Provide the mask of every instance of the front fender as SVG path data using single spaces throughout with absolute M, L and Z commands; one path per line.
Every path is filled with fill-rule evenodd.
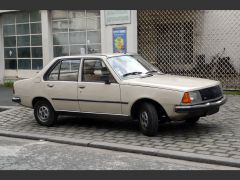
M 122 85 L 121 87 L 120 85 L 121 91 L 121 97 L 123 102 L 128 102 L 128 104 L 123 104 L 122 107 L 122 113 L 130 116 L 131 114 L 131 109 L 134 103 L 139 100 L 142 99 L 150 99 L 154 101 L 155 101 L 162 106 L 168 116 L 170 116 L 174 114 L 174 109 L 175 105 L 180 104 L 182 98 L 183 92 L 171 90 L 163 89 L 148 87 L 136 86 L 126 85 Z

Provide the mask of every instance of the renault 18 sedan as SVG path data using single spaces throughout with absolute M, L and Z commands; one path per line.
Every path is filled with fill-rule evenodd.
M 97 54 L 93 55 L 71 56 L 58 57 L 54 59 L 37 74 L 31 78 L 14 82 L 14 92 L 13 101 L 34 109 L 34 114 L 35 118 L 40 125 L 51 126 L 56 122 L 58 115 L 67 113 L 100 115 L 128 117 L 133 120 L 138 120 L 140 129 L 143 134 L 150 136 L 156 135 L 160 122 L 175 121 L 185 121 L 191 124 L 196 123 L 200 117 L 213 114 L 219 112 L 219 107 L 226 102 L 226 98 L 223 93 L 220 81 L 183 76 L 164 74 L 157 68 L 137 54 Z

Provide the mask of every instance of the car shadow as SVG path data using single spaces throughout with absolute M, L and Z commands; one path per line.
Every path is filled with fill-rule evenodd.
M 79 127 L 88 129 L 90 128 L 107 130 L 108 132 L 113 131 L 126 131 L 130 133 L 137 133 L 142 134 L 139 130 L 139 125 L 137 121 L 122 119 L 112 119 L 86 118 L 74 116 L 63 116 L 59 118 L 57 123 L 56 123 L 55 127 L 59 127 L 63 126 L 67 128 L 74 127 Z M 193 125 L 183 122 L 170 122 L 162 124 L 160 124 L 157 137 L 158 136 L 171 135 L 183 135 L 187 136 L 190 135 L 192 136 L 202 134 L 206 135 L 207 133 L 219 128 L 217 124 L 213 123 L 209 123 L 202 119 L 201 118 L 197 124 L 191 124 Z

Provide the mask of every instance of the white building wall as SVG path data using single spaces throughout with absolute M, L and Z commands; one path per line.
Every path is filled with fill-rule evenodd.
M 123 26 L 127 28 L 127 52 L 132 52 L 137 53 L 137 11 L 135 10 L 131 10 L 131 23 L 129 24 L 110 25 L 105 26 L 105 15 L 104 10 L 101 10 L 101 34 L 102 48 L 102 52 L 105 53 L 113 53 L 113 38 L 112 29 L 116 27 L 123 27 Z

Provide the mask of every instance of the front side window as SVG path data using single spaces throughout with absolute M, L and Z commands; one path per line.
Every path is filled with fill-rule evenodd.
M 137 76 L 141 75 L 146 74 L 149 72 L 153 73 L 154 72 L 159 72 L 159 69 L 154 66 L 142 58 L 141 56 L 137 55 L 132 56 L 128 55 L 123 55 L 125 56 L 117 56 L 109 58 L 108 57 L 108 61 L 110 65 L 117 74 L 119 76 L 122 78 L 126 78 L 132 76 Z
M 85 61 L 84 59 L 83 70 L 82 81 L 89 82 L 105 82 L 102 80 L 102 76 L 104 75 L 108 75 L 109 77 L 110 82 L 116 82 L 114 78 L 108 69 L 103 61 L 99 59 L 86 59 Z
M 64 60 L 60 62 L 53 68 L 53 69 L 49 74 L 47 80 L 52 81 L 78 81 L 79 70 L 80 64 L 80 60 Z

